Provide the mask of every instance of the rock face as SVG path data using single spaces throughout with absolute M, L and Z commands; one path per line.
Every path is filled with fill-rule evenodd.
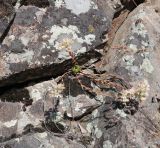
M 28 147 L 38 147 L 34 139 L 34 136 L 24 136 L 31 132 L 39 132 L 43 135 L 46 135 L 48 130 L 53 131 L 62 135 L 70 126 L 70 120 L 78 120 L 91 113 L 102 103 L 95 100 L 91 100 L 89 95 L 84 93 L 79 82 L 75 82 L 78 84 L 72 86 L 72 90 L 77 87 L 71 96 L 68 95 L 70 84 L 67 83 L 71 80 L 66 77 L 65 87 L 63 82 L 58 83 L 54 80 L 52 80 L 29 86 L 21 86 L 21 88 L 10 89 L 9 85 L 25 82 L 39 78 L 43 78 L 47 76 L 53 76 L 60 75 L 68 69 L 72 67 L 73 57 L 78 57 L 77 61 L 82 64 L 94 57 L 98 59 L 100 54 L 98 54 L 94 51 L 96 47 L 100 46 L 104 41 L 104 36 L 110 27 L 113 16 L 116 11 L 114 8 L 114 4 L 103 1 L 98 2 L 89 0 L 85 1 L 80 0 L 75 2 L 76 1 L 65 0 L 67 1 L 50 1 L 49 6 L 47 0 L 45 5 L 45 1 L 41 2 L 37 1 L 22 1 L 21 5 L 26 5 L 19 8 L 20 4 L 17 3 L 15 7 L 16 11 L 16 16 L 7 16 L 11 14 L 6 12 L 8 9 L 4 9 L 1 20 L 4 27 L 1 32 L 2 40 L 0 55 L 1 56 L 0 63 L 0 85 L 1 89 L 0 96 L 2 102 L 0 106 L 1 126 L 0 130 L 1 134 L 1 147 Z M 67 137 L 73 137 L 73 133 L 79 132 L 80 129 L 86 133 L 80 124 L 76 124 L 65 137 L 71 139 Z M 70 116 L 73 115 L 68 97 L 71 97 L 71 103 L 74 99 L 76 103 L 71 105 L 76 106 L 74 110 L 74 117 Z M 54 145 L 58 147 L 64 147 L 65 143 L 61 138 L 56 138 L 63 142 L 57 142 L 57 139 Z M 51 147 L 52 143 L 47 142 L 46 137 L 42 136 L 46 141 L 42 142 L 45 147 Z M 6 6 L 13 8 L 10 1 L 5 2 Z M 18 138 L 22 136 L 22 142 L 21 140 L 17 142 L 17 139 L 11 140 L 14 138 Z M 89 85 L 91 88 L 91 82 L 87 77 Z M 38 8 L 42 6 L 40 5 L 46 6 L 42 8 Z M 79 133 L 76 137 L 80 138 Z M 38 139 L 38 135 L 34 134 Z M 33 142 L 29 140 L 31 138 Z M 53 125 L 55 121 L 55 126 Z
M 159 127 L 160 118 L 159 90 L 160 84 L 160 79 L 158 75 L 160 72 L 159 64 L 160 60 L 159 56 L 160 36 L 159 22 L 160 18 L 158 10 L 159 4 L 155 8 L 154 2 L 139 5 L 131 12 L 128 10 L 121 13 L 119 11 L 129 7 L 128 3 L 132 4 L 131 8 L 132 10 L 135 2 L 127 1 L 122 3 L 117 0 L 110 1 L 100 0 L 76 0 L 36 1 L 25 0 L 18 2 L 15 6 L 15 18 L 11 15 L 0 19 L 5 21 L 12 16 L 12 23 L 8 26 L 3 22 L 5 28 L 2 32 L 2 42 L 0 48 L 0 120 L 0 148 L 64 148 L 79 148 L 83 147 L 90 148 L 130 148 L 134 147 L 139 148 L 157 148 L 160 146 Z M 121 18 L 127 19 L 124 21 L 119 19 Z M 112 23 L 114 13 L 115 17 Z
M 107 32 L 109 28 L 111 23 L 112 17 L 107 15 L 98 3 L 89 0 L 85 1 L 80 0 L 75 2 L 75 1 L 66 0 L 64 4 L 62 1 L 56 1 L 49 7 L 44 8 L 40 8 L 33 6 L 24 6 L 20 7 L 17 11 L 16 16 L 8 34 L 5 38 L 1 46 L 1 62 L 2 71 L 0 77 L 1 80 L 0 87 L 11 84 L 18 83 L 29 80 L 37 78 L 49 76 L 53 76 L 57 75 L 56 70 L 60 72 L 62 69 L 55 69 L 56 67 L 62 65 L 61 63 L 65 62 L 67 60 L 71 59 L 70 52 L 72 52 L 76 56 L 80 56 L 80 55 L 93 50 L 95 48 L 103 43 L 103 35 Z M 113 13 L 110 7 L 108 5 L 108 9 Z M 43 72 L 47 70 L 47 73 Z
M 159 22 L 160 18 L 158 13 L 155 11 L 154 7 L 145 5 L 141 5 L 133 11 L 117 32 L 113 42 L 111 48 L 105 57 L 107 65 L 102 68 L 108 71 L 120 75 L 132 85 L 132 88 L 126 91 L 122 91 L 122 98 L 125 99 L 140 99 L 140 103 L 139 110 L 133 117 L 126 118 L 126 115 L 118 110 L 118 111 L 123 118 L 114 124 L 115 126 L 107 130 L 104 135 L 103 139 L 106 147 L 119 147 L 117 146 L 126 147 L 158 147 L 160 141 L 159 137 L 154 135 L 158 134 L 159 128 L 159 104 L 157 101 L 159 97 L 159 84 L 160 80 L 158 75 L 160 71 L 158 66 L 160 62 L 159 53 L 159 49 L 160 29 L 156 26 L 160 26 Z M 100 127 L 104 130 L 105 120 L 103 124 L 102 121 Z M 113 140 L 113 130 L 116 131 L 115 135 Z M 117 123 L 121 121 L 121 125 Z M 124 97 L 126 95 L 129 97 Z

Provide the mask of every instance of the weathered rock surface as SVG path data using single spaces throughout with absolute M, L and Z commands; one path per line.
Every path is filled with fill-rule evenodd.
M 103 43 L 104 43 L 104 35 L 109 29 L 115 11 L 114 5 L 107 5 L 110 3 L 103 1 L 99 2 L 93 1 L 69 1 L 65 0 L 65 4 L 60 1 L 49 2 L 51 5 L 44 8 L 38 8 L 42 2 L 26 1 L 21 4 L 33 6 L 23 6 L 19 8 L 20 4 L 16 5 L 16 16 L 11 27 L 5 24 L 5 26 L 8 26 L 9 31 L 6 37 L 3 35 L 6 29 L 2 30 L 2 37 L 5 37 L 1 45 L 0 58 L 0 87 L 7 86 L 38 78 L 42 78 L 48 76 L 54 76 L 59 75 L 72 66 L 73 59 L 71 53 L 78 57 L 82 54 L 84 55 L 80 60 L 80 64 L 84 63 L 94 56 L 99 57 L 97 53 L 92 50 Z M 36 147 L 41 146 L 35 142 L 34 135 L 28 136 L 26 134 L 31 132 L 35 133 L 40 132 L 49 131 L 60 134 L 68 139 L 73 137 L 77 141 L 86 141 L 86 143 L 90 143 L 92 139 L 87 129 L 88 121 L 82 125 L 78 122 L 72 125 L 69 124 L 73 120 L 79 120 L 91 113 L 103 102 L 91 98 L 89 94 L 86 94 L 79 82 L 75 85 L 71 82 L 72 86 L 67 82 L 74 81 L 75 84 L 75 80 L 69 80 L 66 76 L 65 83 L 57 83 L 53 80 L 48 81 L 33 85 L 9 90 L 1 88 L 0 97 L 2 101 L 0 106 L 1 126 L 0 131 L 1 143 L 14 138 L 18 138 L 1 144 L 1 147 L 26 147 Z M 42 137 L 44 147 L 50 147 L 53 145 L 56 147 L 64 147 L 64 145 L 68 145 L 68 147 L 75 147 L 74 144 L 68 144 L 61 139 L 53 141 L 55 143 L 48 142 L 46 137 Z M 82 133 L 84 133 L 84 137 L 88 137 L 88 140 L 82 140 Z M 71 129 L 66 135 L 62 134 L 70 128 Z M 92 89 L 90 80 L 86 78 L 89 85 Z M 72 91 L 70 95 L 68 95 L 68 91 Z
M 160 59 L 159 57 L 160 53 L 159 49 L 160 45 L 159 43 L 160 37 L 160 30 L 158 26 L 160 26 L 159 22 L 160 18 L 159 14 L 156 12 L 154 7 L 147 5 L 140 5 L 132 12 L 117 32 L 113 42 L 111 48 L 105 57 L 106 64 L 102 69 L 119 75 L 131 84 L 133 88 L 123 91 L 120 97 L 125 100 L 130 99 L 139 100 L 139 107 L 138 112 L 131 116 L 126 115 L 124 112 L 117 110 L 123 119 L 119 119 L 119 117 L 113 118 L 110 119 L 113 125 L 110 129 L 105 129 L 106 125 L 106 119 L 103 123 L 100 119 L 100 128 L 104 133 L 100 140 L 97 140 L 97 146 L 103 141 L 104 147 L 144 147 L 159 147 L 160 138 L 159 137 L 159 120 L 160 122 L 159 103 L 156 101 L 159 100 L 159 84 L 160 80 L 159 75 L 160 70 L 159 67 Z M 106 116 L 108 117 L 109 112 Z M 133 112 L 128 112 L 131 114 Z M 104 109 L 100 109 L 103 111 Z
M 114 13 L 122 8 L 121 3 L 116 0 L 112 1 L 98 0 L 100 1 L 79 0 L 75 1 L 71 0 L 59 1 L 49 1 L 50 5 L 40 8 L 42 2 L 26 0 L 22 7 L 16 8 L 17 14 L 8 34 L 4 39 L 1 48 L 0 71 L 1 69 L 0 92 L 0 148 L 35 148 L 39 147 L 50 148 L 74 147 L 79 148 L 83 147 L 92 148 L 158 148 L 160 144 L 159 132 L 160 114 L 160 99 L 159 86 L 160 78 L 158 77 L 160 60 L 159 56 L 160 36 L 159 22 L 160 18 L 157 8 L 159 7 L 158 2 L 156 8 L 154 2 L 140 5 L 132 12 L 131 12 L 126 20 L 121 22 L 110 30 L 111 35 L 114 39 L 109 42 L 111 47 L 104 55 L 104 60 L 97 62 L 100 56 L 97 52 L 94 52 L 96 47 L 106 41 L 103 37 L 108 32 Z M 23 83 L 19 85 L 12 85 L 26 81 L 34 80 L 29 83 Z M 38 78 L 46 78 L 39 81 L 34 81 Z M 75 63 L 75 56 L 80 57 Z M 55 76 L 56 78 L 50 80 L 50 76 Z M 74 65 L 77 61 L 79 65 Z M 113 23 L 114 26 L 116 18 Z
M 0 121 L 1 127 L 0 125 L 0 130 L 1 136 L 0 134 L 1 140 L 2 142 L 3 140 L 3 138 L 6 137 L 8 138 L 12 136 L 16 133 L 17 123 L 19 117 L 18 116 L 19 113 L 21 109 L 21 105 L 18 103 L 12 103 L 6 102 L 8 103 L 1 102 L 0 105 Z
M 64 68 L 58 70 L 57 66 L 62 66 L 61 62 L 62 63 L 71 58 L 70 51 L 76 56 L 83 54 L 92 50 L 103 43 L 103 35 L 108 31 L 114 12 L 108 5 L 108 11 L 112 12 L 112 16 L 106 14 L 99 3 L 90 0 L 84 1 L 68 1 L 66 0 L 64 4 L 62 1 L 55 1 L 52 6 L 44 8 L 40 8 L 32 6 L 24 6 L 20 7 L 17 11 L 16 16 L 8 34 L 5 38 L 1 46 L 1 64 L 0 83 L 0 87 L 11 84 L 18 83 L 29 80 L 53 75 L 54 76 L 61 72 Z M 104 0 L 103 2 L 104 4 L 106 5 Z
M 1 128 L 2 137 L 2 141 L 7 139 L 14 135 L 16 137 L 22 134 L 27 133 L 30 128 L 34 131 L 38 128 L 43 131 L 45 129 L 58 133 L 62 133 L 70 128 L 69 133 L 74 133 L 74 136 L 79 138 L 79 140 L 82 136 L 89 136 L 91 131 L 90 130 L 90 126 L 89 121 L 91 117 L 90 116 L 103 102 L 103 96 L 99 95 L 95 96 L 94 98 L 89 95 L 86 91 L 82 89 L 82 84 L 85 85 L 92 90 L 91 82 L 89 78 L 82 76 L 81 83 L 72 76 L 63 78 L 64 83 L 58 83 L 54 80 L 44 82 L 31 86 L 25 88 L 18 91 L 14 90 L 15 93 L 11 92 L 7 92 L 6 95 L 1 95 L 1 100 L 10 101 L 12 100 L 5 100 L 9 98 L 16 101 L 18 97 L 24 99 L 19 99 L 20 103 L 11 103 L 3 102 L 0 109 L 1 123 L 2 127 Z M 87 117 L 89 115 L 88 119 L 85 119 L 89 122 L 84 121 L 80 123 L 78 121 L 82 119 Z M 73 121 L 72 124 L 69 122 Z
M 88 74 L 86 70 L 79 75 L 75 76 L 70 73 L 66 75 L 55 80 L 52 80 L 29 86 L 25 88 L 12 91 L 8 91 L 0 96 L 1 100 L 6 101 L 20 101 L 18 111 L 16 110 L 12 111 L 13 114 L 17 113 L 16 118 L 12 116 L 6 121 L 3 120 L 3 111 L 7 114 L 11 114 L 11 113 L 7 112 L 7 107 L 1 108 L 2 116 L 1 122 L 3 126 L 1 130 L 7 133 L 7 129 L 11 132 L 7 134 L 2 134 L 2 141 L 9 139 L 13 136 L 17 138 L 20 136 L 24 135 L 31 131 L 34 132 L 44 132 L 44 130 L 50 131 L 57 135 L 64 136 L 68 139 L 68 138 L 75 139 L 77 142 L 89 147 L 94 147 L 94 143 L 97 138 L 99 139 L 102 135 L 102 131 L 98 127 L 98 122 L 101 115 L 97 110 L 106 100 L 106 96 L 110 94 L 109 92 L 101 92 L 101 89 L 107 90 L 113 89 L 120 90 L 124 89 L 121 83 L 124 83 L 123 80 L 114 77 L 110 77 L 105 74 L 100 79 L 100 75 L 96 75 L 91 71 L 88 70 Z M 4 102 L 3 105 L 7 105 L 9 109 L 8 103 Z M 9 103 L 12 105 L 16 105 L 16 103 Z M 102 79 L 107 84 L 101 82 Z M 111 84 L 107 79 L 108 80 L 112 80 Z M 13 121 L 8 123 L 8 120 Z
M 0 148 L 7 148 L 5 147 L 10 148 L 10 147 L 13 148 L 35 148 L 39 147 L 48 148 L 55 148 L 53 147 L 59 148 L 63 148 L 67 147 L 72 148 L 80 148 L 84 147 L 80 144 L 76 142 L 70 140 L 68 143 L 65 139 L 66 138 L 60 138 L 52 135 L 52 134 L 44 132 L 45 133 L 39 133 L 30 135 L 26 135 L 21 138 L 17 138 L 9 141 L 5 143 L 0 144 Z

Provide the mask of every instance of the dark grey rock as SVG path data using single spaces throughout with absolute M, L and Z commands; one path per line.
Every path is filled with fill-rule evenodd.
M 56 137 L 53 135 L 49 134 L 45 132 L 44 133 L 40 133 L 29 135 L 25 135 L 20 138 L 17 138 L 9 141 L 5 143 L 5 142 L 0 144 L 0 148 L 11 148 L 9 147 L 14 148 L 35 148 L 39 147 L 48 148 L 54 148 L 52 147 L 59 148 L 65 147 L 74 148 L 81 148 L 82 146 L 82 145 L 78 143 L 73 141 L 74 142 L 70 141 L 68 143 L 66 139 L 62 137 L 63 138 Z
M 5 36 L 5 34 L 7 30 L 10 26 L 10 25 L 12 22 L 14 18 L 15 13 L 14 11 L 14 7 L 12 6 L 13 5 L 5 1 L 1 1 L 3 2 L 0 2 L 0 43 L 2 42 Z
M 32 6 L 23 6 L 17 10 L 15 19 L 12 25 L 8 34 L 5 38 L 1 46 L 1 60 L 3 72 L 0 77 L 1 80 L 0 87 L 11 84 L 18 83 L 34 79 L 53 75 L 53 76 L 63 71 L 63 69 L 55 70 L 56 65 L 59 65 L 67 60 L 71 59 L 71 57 L 68 50 L 71 50 L 75 56 L 79 56 L 90 51 L 93 53 L 92 50 L 103 43 L 102 37 L 107 32 L 110 27 L 111 22 L 113 15 L 107 15 L 101 5 L 95 1 L 76 1 L 76 3 L 73 1 L 68 1 L 66 0 L 64 4 L 59 1 L 55 1 L 53 5 L 49 7 L 45 8 L 40 8 Z M 110 10 L 111 14 L 114 14 L 115 11 L 108 5 L 108 11 Z M 107 6 L 108 4 L 104 0 L 102 4 Z M 46 73 L 43 71 L 49 71 Z
M 17 126 L 19 115 L 19 113 L 21 109 L 21 105 L 18 103 L 9 103 L 1 102 L 0 105 L 0 123 L 1 125 L 0 130 L 1 136 L 0 134 L 1 139 L 3 137 L 8 137 L 6 138 L 10 137 L 15 134 L 17 130 Z
M 99 120 L 99 129 L 104 132 L 102 138 L 101 136 L 101 141 L 97 140 L 96 146 L 101 144 L 101 147 L 107 148 L 110 147 L 114 148 L 121 147 L 125 148 L 132 147 L 151 147 L 155 148 L 159 147 L 159 137 L 153 135 L 159 134 L 159 107 L 159 103 L 153 103 L 152 98 L 159 98 L 160 95 L 159 90 L 159 74 L 160 70 L 158 66 L 160 62 L 159 53 L 159 39 L 160 30 L 156 26 L 160 25 L 158 20 L 160 19 L 159 15 L 154 11 L 154 7 L 143 4 L 137 7 L 129 16 L 117 32 L 113 42 L 112 46 L 108 52 L 105 56 L 105 58 L 109 64 L 106 64 L 102 69 L 115 74 L 121 75 L 121 77 L 129 82 L 132 86 L 132 88 L 121 92 L 123 100 L 126 95 L 138 101 L 139 106 L 137 111 L 133 114 L 123 109 L 122 105 L 120 110 L 116 108 L 116 110 L 108 111 L 106 120 Z M 111 122 L 109 127 L 107 130 L 105 127 L 108 120 Z M 136 96 L 139 89 L 141 93 L 136 98 Z M 99 111 L 103 111 L 106 106 Z M 103 115 L 107 113 L 102 112 Z M 110 117 L 110 112 L 112 113 Z M 129 113 L 131 115 L 126 115 Z
M 159 65 L 160 61 L 159 54 L 159 25 L 159 16 L 153 6 L 141 5 L 136 8 L 129 16 L 117 32 L 112 45 L 118 48 L 110 48 L 104 57 L 107 62 L 102 67 L 98 66 L 93 70 L 90 69 L 98 64 L 92 64 L 93 67 L 86 68 L 75 74 L 72 69 L 60 77 L 50 80 L 45 76 L 50 76 L 54 73 L 61 75 L 63 70 L 69 65 L 73 68 L 72 64 L 68 60 L 72 58 L 67 50 L 71 50 L 75 56 L 82 55 L 84 61 L 88 52 L 92 53 L 97 46 L 103 43 L 102 36 L 109 28 L 114 12 L 121 8 L 116 0 L 111 2 L 102 0 L 91 3 L 87 0 L 81 4 L 82 1 L 65 0 L 65 4 L 60 1 L 50 1 L 50 7 L 40 8 L 33 6 L 23 6 L 17 10 L 17 15 L 9 33 L 5 39 L 1 47 L 0 71 L 1 79 L 0 88 L 11 84 L 15 85 L 1 89 L 0 95 L 0 99 L 5 102 L 0 102 L 0 122 L 1 126 L 0 131 L 1 135 L 0 140 L 1 140 L 0 147 L 25 148 L 35 148 L 39 147 L 52 148 L 72 147 L 103 148 L 130 148 L 134 147 L 139 148 L 147 147 L 156 148 L 160 146 L 159 131 L 159 124 L 160 120 L 159 111 L 160 106 L 159 101 L 159 80 Z M 47 78 L 42 82 L 36 81 L 18 86 L 14 84 L 43 77 Z M 98 72 L 103 69 L 103 74 L 95 74 L 97 68 Z M 97 4 L 98 8 L 93 4 Z

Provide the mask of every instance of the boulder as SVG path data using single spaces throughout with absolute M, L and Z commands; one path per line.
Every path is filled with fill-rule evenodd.
M 0 125 L 1 140 L 0 147 L 27 148 L 45 147 L 48 148 L 53 147 L 57 148 L 61 147 L 114 148 L 149 147 L 156 148 L 160 146 L 159 130 L 160 112 L 160 100 L 159 85 L 160 79 L 157 73 L 160 73 L 159 65 L 160 61 L 159 55 L 160 25 L 160 18 L 158 10 L 159 5 L 156 0 L 157 8 L 154 2 L 140 5 L 131 12 L 127 11 L 114 20 L 111 28 L 111 22 L 114 14 L 123 7 L 120 2 L 116 0 L 110 1 L 101 0 L 97 1 L 92 0 L 79 0 L 49 1 L 49 6 L 43 7 L 40 6 L 41 2 L 27 0 L 23 7 L 17 8 L 16 17 L 7 35 L 4 39 L 1 46 L 0 72 Z M 111 47 L 106 46 L 107 50 L 100 50 L 106 41 L 105 35 L 110 31 L 108 36 L 113 38 L 108 40 Z M 127 5 L 134 2 L 127 1 Z M 126 19 L 124 22 L 119 18 Z M 118 24 L 114 23 L 118 20 Z M 101 55 L 103 59 L 100 60 Z
M 1 100 L 6 101 L 1 103 L 3 105 L 0 109 L 1 120 L 2 142 L 10 138 L 14 135 L 15 138 L 31 131 L 37 132 L 46 130 L 55 133 L 60 133 L 64 136 L 70 134 L 75 136 L 72 137 L 78 138 L 79 142 L 83 136 L 89 137 L 92 142 L 92 138 L 89 136 L 91 132 L 90 129 L 90 120 L 94 117 L 98 107 L 103 103 L 103 96 L 99 95 L 96 95 L 92 88 L 94 88 L 91 80 L 85 75 L 80 78 L 77 78 L 73 75 L 68 77 L 68 75 L 59 79 L 64 81 L 60 82 L 56 82 L 57 80 L 51 80 L 40 83 L 20 89 L 16 90 L 8 91 L 0 96 Z M 97 87 L 97 91 L 101 91 Z M 90 92 L 86 91 L 90 88 Z M 10 100 L 13 103 L 9 103 Z M 20 101 L 19 103 L 16 101 Z
M 103 3 L 106 7 L 108 3 L 107 4 L 104 0 L 100 5 L 99 2 L 89 0 L 83 1 L 85 0 L 74 1 L 70 0 L 66 0 L 64 4 L 62 1 L 56 1 L 51 3 L 50 7 L 43 8 L 39 8 L 34 6 L 23 6 L 18 9 L 16 13 L 16 16 L 12 25 L 0 48 L 1 48 L 1 58 L 0 63 L 1 67 L 0 80 L 0 87 L 10 85 L 44 77 L 55 76 L 60 74 L 68 69 L 68 64 L 71 65 L 71 60 L 69 64 L 68 60 L 73 58 L 73 54 L 76 57 L 86 53 L 90 55 L 94 53 L 94 49 L 104 43 L 104 36 L 107 32 L 110 27 L 111 22 L 115 11 L 112 7 L 108 5 L 107 9 L 108 15 L 102 7 Z M 83 62 L 89 59 L 89 55 L 84 59 L 80 61 L 84 61 Z M 62 66 L 62 68 L 57 68 Z
M 134 100 L 134 105 L 129 104 L 136 109 L 136 113 L 132 111 L 133 109 L 129 112 L 122 106 L 115 111 L 109 111 L 105 114 L 104 111 L 106 104 L 101 110 L 102 114 L 106 115 L 107 119 L 110 120 L 111 124 L 110 128 L 106 128 L 106 123 L 110 122 L 105 119 L 103 123 L 100 119 L 99 129 L 104 132 L 104 133 L 100 140 L 98 139 L 96 145 L 102 145 L 107 148 L 110 147 L 116 148 L 114 147 L 155 147 L 159 146 L 159 142 L 160 140 L 158 136 L 159 132 L 159 120 L 160 122 L 159 114 L 159 95 L 160 97 L 159 88 L 159 84 L 160 80 L 159 75 L 160 70 L 159 67 L 160 61 L 159 54 L 160 56 L 159 45 L 160 35 L 159 22 L 160 18 L 159 14 L 155 11 L 155 7 L 146 4 L 142 4 L 136 8 L 133 12 L 131 12 L 126 20 L 117 32 L 114 39 L 110 49 L 104 57 L 104 67 L 100 70 L 104 70 L 120 76 L 129 83 L 130 83 L 132 87 L 126 90 L 123 90 L 118 98 L 121 98 L 124 102 L 128 100 Z M 139 107 L 136 107 L 135 100 L 137 101 Z M 113 115 L 118 113 L 118 116 L 114 117 Z M 111 113 L 112 115 L 108 117 Z

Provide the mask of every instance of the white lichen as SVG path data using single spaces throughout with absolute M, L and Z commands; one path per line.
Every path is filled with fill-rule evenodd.
M 93 127 L 94 127 L 92 123 L 90 123 L 92 122 L 88 123 L 86 128 L 89 133 L 92 133 Z
M 92 113 L 93 118 L 94 118 L 98 117 L 99 113 L 97 108 L 96 111 L 95 109 Z
M 56 0 L 54 1 L 55 7 L 60 8 L 65 5 L 65 2 L 62 0 Z
M 9 41 L 14 41 L 15 40 L 15 36 L 14 35 L 10 35 L 8 38 L 11 40 Z
M 21 34 L 19 38 L 24 45 L 27 46 L 29 45 L 27 44 L 31 41 L 35 41 L 35 43 L 38 39 L 38 34 L 34 34 L 32 30 L 26 30 L 26 32 Z
M 143 62 L 140 68 L 144 70 L 149 73 L 152 73 L 154 70 L 154 68 L 151 63 L 149 59 L 147 58 L 146 57 L 143 61 Z
M 82 111 L 81 108 L 83 107 L 83 103 L 76 103 L 75 110 L 75 111 L 79 112 L 77 111 Z
M 95 42 L 95 38 L 96 38 L 94 34 L 89 34 L 85 36 L 85 43 L 88 43 L 86 44 L 91 45 L 94 40 Z
M 29 63 L 32 63 L 33 55 L 34 57 L 34 52 L 32 50 L 28 50 L 24 49 L 25 52 L 20 54 L 12 53 L 7 54 L 5 57 L 5 61 L 8 63 L 21 63 L 22 61 L 22 63 L 26 61 Z
M 107 140 L 108 141 L 104 141 L 103 144 L 103 148 L 113 148 L 112 143 L 111 141 Z
M 135 25 L 135 22 L 132 26 L 132 32 L 139 34 L 137 35 L 142 35 L 144 38 L 147 32 L 147 30 L 145 28 L 144 24 L 140 22 L 139 23 Z M 135 19 L 135 21 L 136 21 L 136 20 Z
M 72 39 L 76 39 L 80 42 L 83 43 L 83 40 L 80 38 L 79 38 L 77 34 L 78 34 L 80 33 L 77 27 L 72 25 L 68 26 L 69 27 L 64 26 L 60 27 L 60 26 L 55 25 L 53 26 L 52 27 L 50 31 L 52 34 L 50 39 L 49 40 L 49 44 L 55 46 L 56 42 L 55 42 L 58 38 L 60 35 L 65 34 L 72 35 Z
M 95 130 L 96 139 L 97 138 L 101 138 L 103 134 L 101 130 L 96 127 Z
M 125 118 L 127 117 L 127 115 L 123 110 L 117 109 L 116 111 L 119 116 L 120 114 L 120 117 Z
M 37 21 L 37 22 L 41 23 L 43 19 L 43 17 L 45 14 L 47 10 L 46 8 L 41 8 L 40 11 L 38 11 L 35 13 Z
M 135 54 L 138 50 L 137 45 L 133 44 L 130 44 L 129 46 L 129 50 L 130 48 Z
M 144 9 L 140 9 L 139 12 L 138 11 L 134 17 L 133 15 L 133 19 L 136 19 L 134 20 L 139 19 L 143 19 L 146 15 L 146 11 L 145 13 Z
M 126 64 L 126 66 L 132 66 L 135 59 L 133 55 L 126 55 L 122 57 L 122 59 Z
M 41 138 L 46 138 L 47 137 L 47 133 L 43 132 L 45 133 L 38 133 L 37 136 Z
M 79 15 L 79 14 L 88 12 L 90 9 L 92 5 L 93 7 L 93 1 L 91 5 L 91 0 L 64 0 L 66 8 L 70 10 L 71 10 L 71 12 L 77 15 Z
M 35 101 L 37 101 L 43 98 L 43 91 L 42 93 L 39 89 L 35 89 L 33 88 L 29 93 L 31 98 Z
M 17 120 L 12 120 L 10 121 L 2 123 L 8 128 L 15 126 L 17 122 Z
M 68 27 L 64 26 L 60 27 L 60 26 L 53 25 L 50 31 L 52 34 L 49 40 L 49 44 L 54 47 L 61 52 L 58 56 L 58 59 L 63 59 L 70 58 L 69 52 L 71 52 L 75 54 L 76 55 L 80 53 L 82 53 L 86 52 L 86 47 L 83 47 L 83 43 L 88 43 L 86 44 L 91 45 L 94 40 L 95 42 L 95 35 L 93 34 L 89 34 L 83 37 L 84 38 L 80 37 L 80 32 L 77 26 L 69 25 Z

